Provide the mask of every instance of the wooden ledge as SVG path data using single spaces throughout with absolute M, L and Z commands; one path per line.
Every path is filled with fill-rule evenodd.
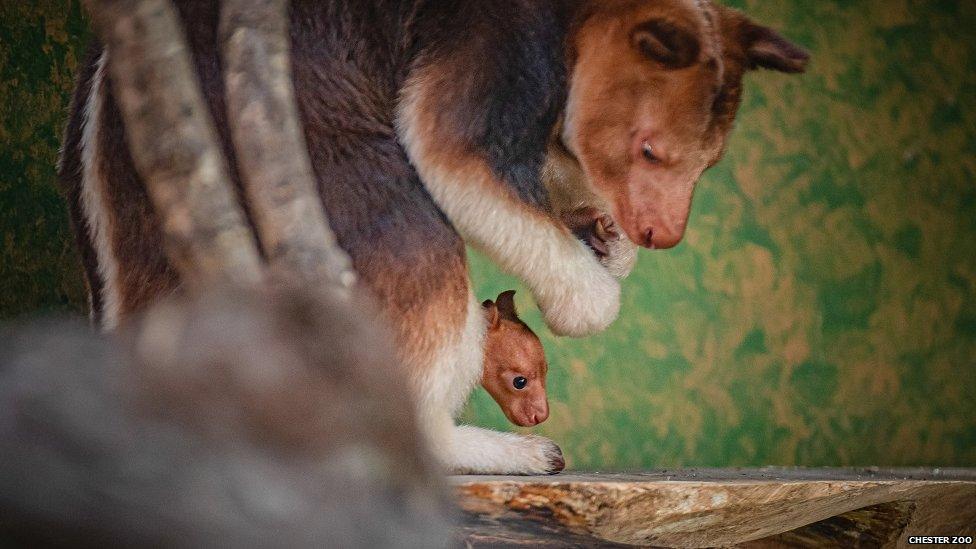
M 746 547 L 852 547 L 906 546 L 909 536 L 976 536 L 976 469 L 763 469 L 696 469 L 631 473 L 569 473 L 546 477 L 452 476 L 451 480 L 460 499 L 464 520 L 459 535 L 467 546 L 612 547 L 626 545 L 669 547 L 741 546 Z

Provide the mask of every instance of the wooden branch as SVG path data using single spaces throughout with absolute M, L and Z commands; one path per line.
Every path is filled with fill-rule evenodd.
M 261 259 L 253 236 L 237 203 L 211 118 L 201 93 L 177 14 L 170 0 L 85 0 L 96 30 L 106 46 L 111 82 L 125 123 L 126 133 L 135 165 L 146 186 L 163 229 L 168 256 L 190 286 L 208 285 L 220 280 L 249 285 L 258 282 L 262 275 Z
M 779 469 L 697 469 L 626 474 L 564 474 L 548 477 L 453 476 L 465 523 L 457 535 L 467 547 L 530 546 L 567 547 L 617 547 L 631 545 L 662 547 L 800 547 L 873 547 L 904 546 L 909 536 L 924 535 L 976 536 L 976 470 Z
M 324 280 L 338 287 L 350 288 L 355 279 L 349 257 L 337 244 L 335 236 L 329 226 L 318 195 L 304 135 L 300 127 L 291 74 L 287 0 L 223 0 L 219 32 L 223 59 L 228 116 L 241 174 L 262 247 L 270 261 L 314 280 Z

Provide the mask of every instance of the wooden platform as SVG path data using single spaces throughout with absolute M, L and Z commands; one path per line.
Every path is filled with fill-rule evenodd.
M 571 473 L 545 477 L 452 476 L 463 511 L 463 526 L 458 533 L 461 543 L 469 547 L 615 547 L 636 545 L 658 547 L 907 547 L 910 536 L 976 536 L 976 469 L 763 469 L 696 469 L 625 474 Z

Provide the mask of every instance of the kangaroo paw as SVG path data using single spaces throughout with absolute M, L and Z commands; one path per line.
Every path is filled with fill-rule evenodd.
M 565 468 L 565 461 L 560 447 L 550 440 L 539 436 L 522 436 L 525 441 L 525 447 L 519 461 L 523 463 L 515 463 L 513 469 L 509 474 L 531 475 L 544 474 L 557 474 Z
M 565 461 L 560 447 L 547 438 L 531 435 L 522 435 L 498 432 L 467 426 L 461 426 L 454 429 L 451 443 L 443 447 L 442 461 L 453 474 L 487 474 L 532 475 L 555 474 L 565 469 Z
M 636 262 L 638 247 L 628 240 L 623 234 L 610 215 L 592 207 L 582 207 L 566 213 L 561 216 L 563 222 L 573 233 L 580 240 L 590 248 L 601 264 L 615 277 L 619 279 L 625 278 L 630 273 Z
M 554 334 L 562 336 L 583 337 L 604 331 L 618 316 L 620 305 L 620 286 L 618 280 L 592 256 L 581 255 L 578 264 L 565 264 L 557 278 L 532 287 L 534 297 L 544 316 L 546 324 Z M 587 253 L 581 250 L 582 255 Z

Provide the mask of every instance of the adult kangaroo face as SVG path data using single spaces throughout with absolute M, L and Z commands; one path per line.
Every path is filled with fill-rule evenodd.
M 803 72 L 809 55 L 772 30 L 754 23 L 741 13 L 703 0 L 613 0 L 592 3 L 577 21 L 578 29 L 572 35 L 569 101 L 561 134 L 562 145 L 579 166 L 591 189 L 608 205 L 610 213 L 632 242 L 648 248 L 672 248 L 682 239 L 687 223 L 693 191 L 701 174 L 720 159 L 740 101 L 742 77 L 747 70 L 762 67 L 784 72 Z

